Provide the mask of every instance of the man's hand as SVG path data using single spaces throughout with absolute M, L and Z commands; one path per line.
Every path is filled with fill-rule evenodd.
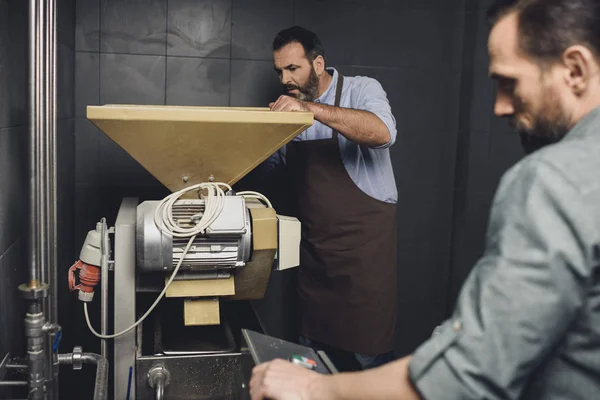
M 283 360 L 277 360 L 270 362 L 261 364 L 255 367 L 250 382 L 250 394 L 252 400 L 315 400 L 327 398 L 327 395 L 323 383 L 326 377 L 318 373 L 306 369 Z
M 301 112 L 308 112 L 310 111 L 308 103 L 290 96 L 282 95 L 274 102 L 269 104 L 271 111 L 284 112 L 294 112 L 292 111 Z

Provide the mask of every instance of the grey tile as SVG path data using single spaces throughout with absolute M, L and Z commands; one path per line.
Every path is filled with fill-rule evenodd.
M 510 119 L 506 117 L 498 117 L 492 114 L 491 121 L 491 129 L 492 133 L 501 133 L 507 135 L 512 135 L 517 137 L 517 131 L 510 126 Z
M 108 178 L 106 172 L 105 167 L 100 158 L 100 145 L 102 137 L 104 134 L 87 119 L 77 119 L 75 122 L 75 179 L 77 184 L 100 184 L 105 182 Z
M 490 146 L 488 160 L 489 179 L 498 183 L 503 174 L 525 156 L 518 133 L 515 131 L 504 132 L 492 131 L 490 141 Z
M 109 225 L 114 224 L 118 213 L 119 207 L 124 197 L 134 197 L 138 198 L 140 203 L 146 200 L 161 200 L 171 193 L 161 185 L 116 185 L 111 183 L 110 185 L 76 185 L 75 196 L 74 247 L 77 252 L 81 247 L 86 235 L 89 230 L 94 229 L 95 225 L 102 217 L 106 217 Z
M 465 280 L 479 259 L 483 254 L 485 247 L 485 239 L 489 214 L 494 193 L 493 191 L 483 191 L 476 188 L 468 188 L 466 199 L 465 217 L 460 230 L 455 233 L 457 239 L 454 244 L 453 265 L 451 276 L 450 298 L 455 301 Z
M 415 66 L 425 68 L 431 67 L 438 68 L 443 65 L 445 69 L 461 69 L 464 11 L 455 11 L 451 12 L 425 9 L 403 9 L 399 6 L 380 7 L 370 6 L 360 6 L 358 14 L 363 22 L 356 27 L 356 42 L 351 45 L 355 47 L 355 64 L 361 65 L 394 66 Z
M 404 186 L 399 185 L 398 220 L 398 291 L 399 297 L 398 344 L 400 353 L 409 353 L 430 336 L 435 326 L 444 319 L 448 289 L 449 260 L 451 248 L 452 206 L 453 191 L 438 186 L 433 182 L 429 184 Z
M 487 69 L 480 69 L 473 72 L 468 72 L 473 75 L 466 77 L 462 79 L 472 79 L 472 85 L 469 105 L 461 103 L 461 107 L 469 107 L 471 129 L 479 131 L 490 131 L 492 127 L 492 121 L 496 118 L 494 115 L 495 91 L 494 82 L 489 78 Z
M 22 332 L 24 331 L 23 321 L 25 310 L 25 303 L 19 293 L 18 285 L 24 283 L 27 278 L 25 275 L 27 269 L 22 267 L 27 263 L 25 255 L 23 242 L 20 240 L 13 243 L 9 250 L 0 255 L 0 286 L 0 327 L 0 353 L 4 354 L 9 352 L 15 355 L 22 355 L 24 341 Z
M 267 107 L 269 103 L 276 100 L 283 92 L 276 75 L 273 71 L 273 62 L 266 61 L 232 60 L 231 101 L 231 106 Z
M 332 66 L 339 64 L 355 64 L 356 43 L 358 33 L 359 19 L 363 23 L 362 15 L 359 17 L 356 4 L 345 1 L 333 1 L 306 0 L 295 2 L 295 18 L 294 23 L 312 31 L 318 36 L 325 49 L 325 58 L 327 65 Z M 361 64 L 365 65 L 378 65 L 376 64 Z
M 57 15 L 58 42 L 66 45 L 69 49 L 74 50 L 75 44 L 75 0 L 59 0 L 57 6 L 58 6 Z
M 114 0 L 101 0 L 101 39 L 100 48 L 102 52 L 160 55 L 165 55 L 166 47 L 166 22 L 167 0 L 138 0 L 134 1 Z
M 165 56 L 128 55 L 112 54 L 101 54 L 100 59 L 100 104 L 148 104 L 159 105 L 165 103 Z
M 167 104 L 174 105 L 217 106 L 229 106 L 230 79 L 230 60 L 217 59 L 178 57 L 168 57 L 167 62 Z
M 59 44 L 57 58 L 57 115 L 59 119 L 68 118 L 73 118 L 74 114 L 74 98 L 75 64 L 75 59 L 74 52 L 65 45 L 63 44 Z
M 78 258 L 79 254 L 74 248 L 74 236 L 75 194 L 73 186 L 72 192 L 59 197 L 57 204 L 57 231 L 58 251 L 57 255 L 59 275 L 64 273 L 74 262 Z M 59 282 L 66 282 L 60 278 Z
M 169 0 L 167 39 L 168 43 L 167 54 L 179 56 L 214 57 L 229 58 L 231 51 L 231 0 Z
M 473 68 L 479 68 L 487 70 L 488 69 L 489 59 L 487 44 L 488 43 L 489 29 L 486 18 L 486 9 L 481 9 L 467 15 L 477 19 L 476 32 L 465 32 L 465 35 L 475 35 L 474 63 Z
M 401 88 L 403 92 L 392 99 L 395 113 L 399 128 L 401 127 L 405 133 L 412 132 L 430 132 L 453 131 L 458 129 L 458 125 L 460 90 L 460 72 L 444 69 L 440 67 L 439 70 L 427 70 L 419 68 L 403 68 L 399 76 L 402 81 Z
M 352 0 L 358 4 L 366 4 L 378 7 L 387 6 L 394 6 L 401 9 L 410 10 L 418 9 L 439 10 L 449 11 L 452 10 L 456 11 L 464 9 L 465 4 L 465 0 L 400 0 L 402 1 L 394 0 Z M 476 1 L 480 0 L 473 0 Z
M 292 26 L 294 13 L 294 0 L 233 0 L 232 58 L 245 59 L 272 60 L 272 43 L 277 33 L 283 29 Z
M 75 49 L 78 51 L 100 51 L 100 0 L 76 0 L 75 25 Z
M 0 129 L 0 182 L 2 182 L 2 190 L 0 190 L 0 254 L 4 252 L 12 243 L 25 233 L 26 228 L 27 204 L 26 200 L 28 191 L 27 132 L 24 127 L 15 127 L 11 128 Z
M 491 132 L 471 130 L 470 134 L 467 152 L 468 162 L 466 171 L 467 175 L 466 184 L 468 189 L 475 188 L 480 191 L 493 191 L 497 183 L 496 179 L 490 179 L 489 164 L 489 155 L 491 144 Z
M 350 65 L 336 65 L 335 67 L 339 73 L 343 74 L 345 76 L 351 76 L 356 75 L 355 69 L 356 68 Z
M 0 128 L 18 125 L 26 123 L 27 85 L 27 33 L 26 29 L 27 23 L 26 2 L 9 2 L 1 1 L 0 6 Z
M 75 57 L 75 118 L 86 118 L 86 109 L 88 105 L 100 105 L 100 53 L 76 52 Z
M 73 194 L 75 178 L 75 132 L 75 123 L 74 119 L 64 119 L 58 121 L 57 128 L 57 197 L 68 196 Z

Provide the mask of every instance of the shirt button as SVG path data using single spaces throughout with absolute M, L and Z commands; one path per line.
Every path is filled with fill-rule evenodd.
M 455 332 L 458 332 L 462 330 L 462 322 L 458 320 L 456 320 L 453 324 L 453 328 Z

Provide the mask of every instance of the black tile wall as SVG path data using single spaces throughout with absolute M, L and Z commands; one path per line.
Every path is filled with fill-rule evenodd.
M 169 0 L 167 40 L 168 44 L 167 49 L 167 55 L 229 58 L 231 53 L 231 9 L 232 4 L 231 0 Z
M 166 68 L 164 56 L 135 55 L 125 54 L 100 54 L 100 104 L 152 104 L 157 105 L 165 103 L 165 84 Z
M 170 105 L 213 106 L 228 106 L 230 101 L 230 93 L 231 61 L 227 59 L 217 59 L 182 57 L 169 57 L 167 61 L 166 103 Z
M 232 23 L 232 58 L 237 59 L 266 60 L 270 61 L 272 57 L 272 42 L 277 33 L 281 30 L 291 26 L 294 21 L 294 0 L 233 0 Z
M 120 0 L 100 0 L 100 27 L 101 31 L 100 42 L 100 51 L 105 52 L 135 54 L 166 55 L 166 24 L 167 0 L 124 1 Z

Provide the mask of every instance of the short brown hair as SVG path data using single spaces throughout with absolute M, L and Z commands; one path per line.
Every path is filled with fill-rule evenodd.
M 518 12 L 518 26 L 520 38 L 520 47 L 526 54 L 544 63 L 551 64 L 557 62 L 568 48 L 577 44 L 585 46 L 591 50 L 596 56 L 600 55 L 600 0 L 496 0 L 490 7 L 488 11 L 488 21 L 492 27 L 501 19 L 509 13 Z

